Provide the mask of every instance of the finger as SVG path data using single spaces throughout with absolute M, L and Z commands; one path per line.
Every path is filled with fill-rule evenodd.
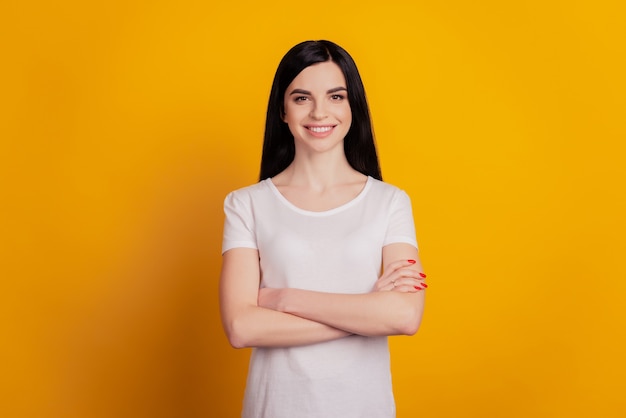
M 408 278 L 417 281 L 417 284 L 426 278 L 426 274 L 411 267 L 416 262 L 413 260 L 399 260 L 389 264 L 386 271 L 383 274 L 377 281 L 374 287 L 376 291 L 385 291 L 392 290 L 394 281 L 396 281 L 402 278 Z
M 416 264 L 416 260 L 410 259 L 403 259 L 392 262 L 385 267 L 385 272 L 388 272 L 386 271 L 392 272 L 402 268 L 411 266 Z
M 423 290 L 423 288 L 419 286 L 407 285 L 400 285 L 398 284 L 393 288 L 390 290 L 394 292 L 407 293 L 416 293 Z
M 422 281 L 417 280 L 413 279 L 403 278 L 404 279 L 399 279 L 392 282 L 393 286 L 392 290 L 409 291 L 413 292 L 414 291 L 418 291 L 423 290 L 428 287 L 427 284 Z
M 404 279 L 410 280 L 418 282 L 425 280 L 425 274 L 413 269 L 409 268 L 403 268 L 396 271 L 390 275 L 389 279 L 391 282 L 399 280 Z
M 402 285 L 408 285 L 412 283 L 415 284 L 419 283 L 419 276 L 416 276 L 415 272 L 412 273 L 402 272 L 399 271 L 388 277 L 380 279 L 376 284 L 376 290 L 393 290 L 393 288 Z

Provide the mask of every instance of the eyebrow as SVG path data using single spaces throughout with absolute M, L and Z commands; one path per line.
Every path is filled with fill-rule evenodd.
M 311 95 L 311 92 L 306 90 L 300 89 L 294 89 L 294 90 L 290 92 L 290 95 L 298 94 L 307 95 Z M 346 91 L 348 90 L 344 87 L 337 87 L 330 89 L 325 93 L 330 94 L 335 93 L 341 91 Z

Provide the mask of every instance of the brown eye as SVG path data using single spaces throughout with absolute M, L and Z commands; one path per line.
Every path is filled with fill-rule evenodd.
M 345 99 L 345 96 L 338 94 L 333 94 L 335 95 L 331 95 L 331 100 L 336 101 L 340 101 Z

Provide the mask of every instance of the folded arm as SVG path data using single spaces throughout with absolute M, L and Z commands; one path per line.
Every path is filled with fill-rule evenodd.
M 365 294 L 343 294 L 319 292 L 288 288 L 278 289 L 259 289 L 260 277 L 258 250 L 238 248 L 227 251 L 223 256 L 223 263 L 220 281 L 220 302 L 223 325 L 232 347 L 271 347 L 304 345 L 333 340 L 353 334 L 368 336 L 397 335 L 413 335 L 420 325 L 424 302 L 423 270 L 415 247 L 407 244 L 392 244 L 383 248 L 383 264 L 386 269 L 377 282 L 373 292 Z
M 224 328 L 230 343 L 234 348 L 253 347 L 270 347 L 303 345 L 327 341 L 344 337 L 351 334 L 325 324 L 263 307 L 258 305 L 260 275 L 258 250 L 243 248 L 235 248 L 224 253 L 222 269 L 220 280 L 220 301 L 221 315 Z
M 281 312 L 284 312 L 354 334 L 369 336 L 396 335 L 412 335 L 416 333 L 421 321 L 424 303 L 424 275 L 418 256 L 417 249 L 409 244 L 398 243 L 389 245 L 383 248 L 383 263 L 385 271 L 376 284 L 376 291 L 365 294 L 342 294 L 318 292 L 292 288 L 274 289 L 261 289 L 259 296 L 259 305 Z

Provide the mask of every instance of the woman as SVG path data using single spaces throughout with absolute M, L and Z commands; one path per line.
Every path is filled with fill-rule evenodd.
M 424 300 L 425 277 L 419 261 L 410 201 L 405 192 L 382 181 L 364 89 L 354 61 L 344 49 L 329 41 L 307 41 L 293 47 L 280 62 L 270 94 L 259 183 L 230 193 L 225 200 L 225 219 L 220 296 L 223 324 L 230 343 L 236 348 L 253 347 L 242 416 L 246 418 L 368 418 L 395 417 L 395 410 L 391 381 L 387 335 L 414 335 L 420 324 Z

